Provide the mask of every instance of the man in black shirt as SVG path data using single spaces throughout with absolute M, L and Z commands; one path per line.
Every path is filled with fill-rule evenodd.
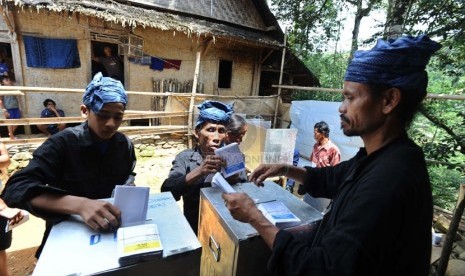
M 346 136 L 361 136 L 365 146 L 352 158 L 333 167 L 317 168 L 301 168 L 283 164 L 260 165 L 250 176 L 250 180 L 259 185 L 268 177 L 282 175 L 292 178 L 303 183 L 307 192 L 313 196 L 331 198 L 332 202 L 313 239 L 298 239 L 287 231 L 278 229 L 265 218 L 246 194 L 223 194 L 226 205 L 235 219 L 249 223 L 256 229 L 273 252 L 268 269 L 280 275 L 428 275 L 431 249 L 432 200 L 430 184 L 422 150 L 407 136 L 406 130 L 426 93 L 427 75 L 425 68 L 432 54 L 441 46 L 423 35 L 418 37 L 405 36 L 391 41 L 378 40 L 377 46 L 368 51 L 357 51 L 346 72 L 343 92 L 344 99 L 339 109 L 342 129 Z
M 119 81 L 104 76 L 99 72 L 86 88 L 81 107 L 81 112 L 87 116 L 87 121 L 78 126 L 65 129 L 48 138 L 41 146 L 34 151 L 33 158 L 27 166 L 10 177 L 2 196 L 9 206 L 28 210 L 33 214 L 46 220 L 46 229 L 42 243 L 36 255 L 38 257 L 51 229 L 52 225 L 64 219 L 73 214 L 81 216 L 84 222 L 91 228 L 97 231 L 107 230 L 120 224 L 121 212 L 117 207 L 106 201 L 97 200 L 103 198 L 110 198 L 115 185 L 123 185 L 135 166 L 135 152 L 131 141 L 123 134 L 117 131 L 122 121 L 128 98 L 123 86 Z

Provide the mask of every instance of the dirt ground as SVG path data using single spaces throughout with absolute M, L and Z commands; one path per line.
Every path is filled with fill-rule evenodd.
M 45 228 L 43 220 L 35 217 L 31 216 L 30 220 L 26 223 L 13 231 L 13 239 L 12 246 L 7 250 L 8 266 L 11 276 L 24 276 L 31 275 L 35 267 L 36 259 L 34 255 L 41 240 Z M 171 163 L 175 154 L 149 158 L 138 158 L 137 165 L 135 170 L 137 174 L 136 179 L 136 185 L 141 186 L 146 186 L 150 187 L 151 193 L 156 193 L 160 192 L 160 188 L 162 183 L 167 176 L 171 167 Z M 182 201 L 178 204 L 182 205 Z

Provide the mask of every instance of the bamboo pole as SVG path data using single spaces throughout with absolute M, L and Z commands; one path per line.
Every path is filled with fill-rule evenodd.
M 61 117 L 39 118 L 32 118 L 10 119 L 0 119 L 0 126 L 17 125 L 31 125 L 50 124 L 73 123 L 80 123 L 86 120 L 84 117 L 78 116 L 72 117 Z M 152 111 L 129 111 L 124 114 L 123 120 L 128 121 L 126 120 L 146 119 L 172 117 L 184 117 L 188 115 L 187 111 L 174 112 Z
M 446 236 L 436 272 L 436 276 L 444 276 L 446 271 L 452 249 L 453 243 L 455 239 L 459 223 L 463 214 L 465 207 L 465 184 L 461 184 L 459 190 L 459 194 L 455 211 L 451 221 L 449 229 Z
M 294 90 L 313 91 L 329 92 L 340 93 L 342 92 L 342 89 L 331 88 L 313 87 L 294 86 L 288 85 L 272 85 L 272 87 L 277 88 L 281 88 Z M 465 95 L 459 95 L 441 94 L 437 94 L 427 93 L 426 98 L 436 99 L 453 100 L 465 100 Z
M 193 123 L 193 111 L 197 87 L 200 63 L 201 52 L 199 51 L 198 50 L 196 57 L 196 63 L 194 76 L 192 89 L 190 102 L 189 106 L 188 121 L 188 144 L 189 148 L 192 148 L 192 143 Z
M 184 125 L 175 125 L 173 126 L 153 126 L 149 127 L 145 126 L 135 126 L 121 127 L 117 130 L 128 135 L 153 135 L 164 134 L 183 133 L 187 133 L 188 128 Z M 43 143 L 48 137 L 21 138 L 16 138 L 18 139 L 12 140 L 5 138 L 0 139 L 4 144 L 9 146 L 12 145 L 37 144 Z
M 278 93 L 275 106 L 275 110 L 273 123 L 273 127 L 277 128 L 276 127 L 277 117 L 278 109 L 281 97 L 281 90 L 283 73 L 284 63 L 286 51 L 286 47 L 287 35 L 285 32 L 284 39 L 282 53 L 281 65 L 280 70 L 279 85 L 278 89 Z

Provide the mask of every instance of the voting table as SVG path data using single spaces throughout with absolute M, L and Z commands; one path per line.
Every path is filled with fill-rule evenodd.
M 164 249 L 162 258 L 157 259 L 122 267 L 118 264 L 116 232 L 102 233 L 94 231 L 83 222 L 79 217 L 73 216 L 67 220 L 54 225 L 33 273 L 34 276 L 45 275 L 49 276 L 58 275 L 181 275 L 185 276 L 192 275 L 199 275 L 201 250 L 201 245 L 170 192 L 149 195 L 147 223 L 156 223 Z
M 219 187 L 201 188 L 200 209 L 199 238 L 202 245 L 201 276 L 212 275 L 230 275 L 245 276 L 269 275 L 267 268 L 267 263 L 271 255 L 271 251 L 257 232 L 250 224 L 240 222 L 234 219 L 226 207 L 222 198 L 222 191 Z M 297 235 L 307 235 L 309 231 L 314 231 L 317 224 L 322 218 L 321 213 L 272 181 L 264 181 L 264 187 L 258 187 L 252 183 L 245 183 L 233 186 L 236 191 L 247 193 L 257 204 L 274 201 L 279 201 L 285 204 L 287 208 L 301 220 L 302 225 L 287 229 Z

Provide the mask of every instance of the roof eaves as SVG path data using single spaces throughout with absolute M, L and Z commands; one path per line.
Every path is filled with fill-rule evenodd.
M 243 40 L 249 43 L 273 47 L 280 47 L 282 44 L 271 36 L 259 31 L 246 29 L 219 23 L 166 12 L 162 12 L 152 9 L 146 9 L 139 7 L 127 5 L 109 0 L 100 1 L 86 0 L 76 1 L 78 0 L 0 0 L 2 2 L 10 2 L 21 8 L 29 7 L 34 8 L 38 11 L 42 9 L 55 12 L 62 12 L 67 11 L 97 18 L 133 28 L 137 27 L 152 28 L 163 30 L 171 30 L 184 33 L 189 36 L 210 36 L 229 39 Z

